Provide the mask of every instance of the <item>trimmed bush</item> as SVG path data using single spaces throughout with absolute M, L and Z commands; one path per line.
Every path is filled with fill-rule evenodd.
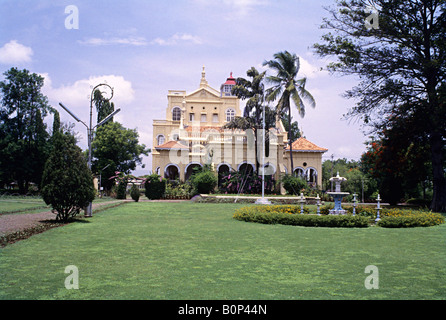
M 145 194 L 147 198 L 152 200 L 157 199 L 161 199 L 164 195 L 166 190 L 167 180 L 156 174 L 152 174 L 147 177 L 144 185 L 145 187 Z
M 190 182 L 193 188 L 195 193 L 202 194 L 208 194 L 214 191 L 215 187 L 217 186 L 218 180 L 218 179 L 214 172 L 206 170 L 193 174 L 190 180 Z
M 401 212 L 404 210 L 391 209 L 381 215 L 381 219 L 378 223 L 379 226 L 387 228 L 396 228 L 419 227 L 428 227 L 437 225 L 445 223 L 445 218 L 441 214 L 437 213 L 417 211 L 411 211 L 405 210 L 405 212 Z
M 299 177 L 294 177 L 296 176 L 285 174 L 281 179 L 282 184 L 287 193 L 293 195 L 299 195 L 303 189 L 307 188 L 307 184 L 305 180 Z
M 265 224 L 279 224 L 299 226 L 314 227 L 365 227 L 369 227 L 369 219 L 360 216 L 342 215 L 323 215 L 295 214 L 291 208 L 284 208 L 289 206 L 251 206 L 237 209 L 232 218 L 242 221 L 262 223 Z M 273 208 L 266 208 L 269 207 L 284 207 L 282 208 L 277 208 L 275 212 Z M 283 212 L 279 210 L 284 209 Z
M 46 204 L 51 206 L 57 213 L 56 220 L 67 221 L 75 216 L 95 198 L 95 191 L 93 183 L 93 177 L 80 148 L 76 145 L 76 141 L 74 137 L 68 134 L 64 134 L 60 132 L 56 132 L 53 137 L 53 147 L 44 169 L 41 186 L 41 195 Z
M 122 181 L 118 183 L 117 190 L 116 199 L 126 199 L 126 189 L 127 183 L 126 181 Z
M 136 202 L 138 202 L 140 197 L 140 193 L 139 188 L 135 185 L 133 184 L 130 190 L 130 194 L 132 199 Z

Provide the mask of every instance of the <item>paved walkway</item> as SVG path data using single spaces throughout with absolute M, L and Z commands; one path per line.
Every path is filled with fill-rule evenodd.
M 25 213 L 6 214 L 0 215 L 0 235 L 3 235 L 23 230 L 44 223 L 48 220 L 55 220 L 56 215 L 50 211 L 45 211 L 47 212 L 25 214 Z M 98 203 L 93 203 L 93 210 L 94 210 L 102 206 L 122 202 L 122 199 L 117 201 L 109 201 Z

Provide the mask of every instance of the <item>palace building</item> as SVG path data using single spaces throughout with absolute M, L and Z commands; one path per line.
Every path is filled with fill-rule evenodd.
M 219 90 L 212 88 L 206 80 L 205 68 L 203 67 L 199 88 L 189 93 L 179 90 L 169 90 L 167 97 L 166 120 L 153 120 L 152 171 L 170 180 L 178 179 L 182 181 L 189 179 L 195 167 L 209 164 L 219 174 L 233 170 L 241 170 L 254 171 L 256 162 L 256 155 L 252 130 L 239 130 L 223 129 L 224 125 L 236 117 L 242 115 L 240 108 L 240 100 L 235 96 L 231 94 L 232 87 L 236 84 L 236 80 L 231 74 L 221 86 Z M 274 129 L 270 129 L 270 141 L 268 157 L 263 158 L 262 138 L 258 139 L 258 160 L 266 175 L 274 175 L 277 180 L 283 174 L 292 172 L 303 177 L 314 186 L 320 186 L 322 182 L 322 154 L 328 151 L 303 138 L 296 139 L 292 146 L 292 153 L 294 168 L 290 168 L 290 151 L 286 132 L 281 121 L 278 120 Z

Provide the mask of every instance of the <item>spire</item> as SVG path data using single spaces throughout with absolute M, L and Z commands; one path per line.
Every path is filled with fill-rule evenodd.
M 200 87 L 204 87 L 208 85 L 208 83 L 205 77 L 205 67 L 203 64 L 202 75 L 200 85 Z

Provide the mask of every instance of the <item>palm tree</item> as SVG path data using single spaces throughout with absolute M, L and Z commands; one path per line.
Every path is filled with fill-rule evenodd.
M 300 63 L 299 58 L 296 54 L 292 54 L 287 51 L 275 53 L 274 56 L 274 60 L 265 61 L 263 64 L 274 70 L 277 74 L 274 76 L 268 76 L 267 79 L 273 86 L 266 91 L 266 101 L 274 101 L 279 98 L 276 109 L 279 115 L 283 115 L 286 111 L 288 114 L 288 123 L 291 123 L 291 101 L 293 102 L 302 118 L 305 116 L 305 111 L 306 109 L 303 100 L 309 103 L 309 104 L 313 109 L 316 104 L 314 99 L 310 93 L 305 88 L 306 82 L 306 78 L 296 79 L 300 68 Z M 291 173 L 293 170 L 292 143 L 289 142 L 290 152 L 290 157 Z M 291 126 L 288 132 L 288 140 L 293 141 Z
M 252 129 L 254 134 L 254 138 L 256 158 L 256 172 L 258 172 L 259 166 L 258 156 L 257 135 L 258 130 L 262 128 L 263 114 L 263 106 L 265 102 L 264 79 L 266 71 L 261 73 L 254 67 L 251 67 L 246 73 L 252 80 L 247 80 L 241 77 L 237 78 L 236 83 L 232 90 L 232 94 L 243 100 L 247 100 L 245 105 L 243 117 L 236 117 L 224 126 L 225 128 L 232 129 L 239 129 L 243 130 Z M 275 126 L 274 116 L 271 116 L 273 111 L 269 107 L 265 107 L 266 114 L 265 119 L 266 125 L 265 127 L 267 143 L 266 148 L 268 154 L 268 146 L 269 140 L 268 129 Z

